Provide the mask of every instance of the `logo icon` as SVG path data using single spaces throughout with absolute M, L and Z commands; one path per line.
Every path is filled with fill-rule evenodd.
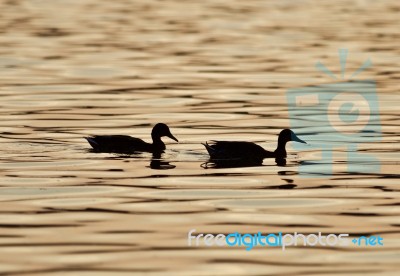
M 320 150 L 320 156 L 310 161 L 302 161 L 299 168 L 299 175 L 309 177 L 326 177 L 332 175 L 334 165 L 345 166 L 345 171 L 352 173 L 374 173 L 380 170 L 379 160 L 375 156 L 359 151 L 359 144 L 379 141 L 381 137 L 381 129 L 378 100 L 376 90 L 376 82 L 372 80 L 354 80 L 356 76 L 372 65 L 370 59 L 366 60 L 359 69 L 354 72 L 349 78 L 345 78 L 348 49 L 340 49 L 339 53 L 341 69 L 340 79 L 320 62 L 316 62 L 316 69 L 337 81 L 332 83 L 291 89 L 287 90 L 287 98 L 291 128 L 302 135 L 309 144 L 313 150 Z M 346 156 L 346 163 L 335 160 L 334 153 L 341 153 Z M 311 149 L 294 143 L 294 147 L 298 150 Z

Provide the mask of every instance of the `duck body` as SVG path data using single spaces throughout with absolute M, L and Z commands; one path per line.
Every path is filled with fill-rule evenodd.
M 211 159 L 232 160 L 262 160 L 265 158 L 270 158 L 275 154 L 264 149 L 260 146 L 256 144 L 251 142 L 239 141 L 214 141 L 214 140 L 209 143 L 202 144 L 206 147 Z
M 100 136 L 85 137 L 85 138 L 95 151 L 102 152 L 128 153 L 141 152 L 148 152 L 161 151 L 165 150 L 165 145 L 163 144 L 158 147 L 153 146 L 153 144 L 148 143 L 138 138 L 133 137 L 125 135 L 104 135 Z
M 262 160 L 266 158 L 274 158 L 279 160 L 287 157 L 287 155 L 285 147 L 287 142 L 292 141 L 296 141 L 302 143 L 306 143 L 295 135 L 290 129 L 285 129 L 280 132 L 278 139 L 278 145 L 275 151 L 271 152 L 266 150 L 260 146 L 256 144 L 251 142 L 233 141 L 216 141 L 214 140 L 209 143 L 203 144 L 207 150 L 210 156 L 210 160 L 232 160 L 251 161 L 254 163 L 262 163 Z
M 92 147 L 94 151 L 98 152 L 121 153 L 133 153 L 140 152 L 161 153 L 167 148 L 161 139 L 161 137 L 166 136 L 176 141 L 178 141 L 171 133 L 167 125 L 160 123 L 155 125 L 152 131 L 152 137 L 153 143 L 148 143 L 138 138 L 125 135 L 97 135 L 88 137 L 84 137 Z

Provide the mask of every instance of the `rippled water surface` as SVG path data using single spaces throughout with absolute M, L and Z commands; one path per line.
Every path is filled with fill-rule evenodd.
M 331 275 L 398 275 L 400 255 L 399 180 L 400 28 L 399 20 L 400 6 L 397 1 L 210 1 L 166 1 L 22 0 L 0 2 L 0 201 L 0 275 Z M 379 102 L 382 139 L 357 145 L 359 150 L 374 156 L 373 165 L 381 165 L 378 172 L 348 173 L 347 147 L 341 143 L 333 151 L 333 175 L 320 175 L 320 169 L 325 166 L 319 149 L 309 148 L 299 151 L 289 144 L 287 166 L 277 166 L 273 160 L 264 160 L 263 166 L 226 168 L 203 166 L 209 157 L 201 143 L 211 139 L 253 141 L 270 150 L 275 149 L 278 131 L 290 126 L 286 92 L 291 89 L 340 81 L 339 48 L 348 48 L 346 72 L 354 73 L 368 57 L 374 64 L 356 77 L 375 81 Z M 348 233 L 352 236 L 379 235 L 384 238 L 384 247 L 327 247 L 255 248 L 250 251 L 236 247 L 187 247 L 187 233 L 191 228 L 203 233 L 278 233 Z M 92 152 L 83 137 L 92 134 L 128 134 L 150 141 L 151 127 L 158 122 L 167 122 L 180 144 L 166 138 L 167 150 L 159 159 L 145 153 L 131 156 Z M 314 127 L 299 129 L 297 135 L 311 139 L 325 128 L 317 123 Z M 313 67 L 318 60 L 339 77 L 336 81 Z M 299 175 L 299 167 L 307 164 L 310 175 Z M 365 166 L 356 159 L 351 164 Z

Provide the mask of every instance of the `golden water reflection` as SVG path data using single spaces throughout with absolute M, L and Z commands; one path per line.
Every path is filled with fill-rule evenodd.
M 399 4 L 395 1 L 230 1 L 77 1 L 1 1 L 0 6 L 0 94 L 1 98 L 0 121 L 1 164 L 0 175 L 0 274 L 9 275 L 331 275 L 398 275 L 400 258 L 399 227 L 399 109 Z M 382 130 L 382 141 L 359 145 L 359 149 L 378 157 L 381 167 L 379 173 L 351 174 L 347 172 L 346 148 L 334 149 L 333 176 L 304 178 L 298 175 L 299 165 L 308 163 L 317 174 L 324 161 L 315 161 L 322 153 L 310 148 L 297 153 L 289 144 L 289 157 L 285 166 L 277 166 L 273 160 L 265 160 L 262 166 L 241 166 L 204 169 L 201 165 L 209 160 L 201 142 L 212 139 L 253 141 L 270 150 L 275 149 L 277 135 L 281 129 L 289 127 L 286 89 L 334 82 L 313 67 L 316 61 L 321 61 L 336 74 L 340 72 L 337 50 L 344 47 L 349 49 L 347 72 L 353 72 L 369 57 L 374 65 L 359 76 L 363 79 L 372 79 L 377 82 Z M 347 233 L 354 235 L 382 235 L 385 246 L 377 248 L 316 248 L 292 247 L 283 252 L 280 248 L 256 248 L 248 252 L 244 248 L 187 247 L 187 233 L 191 228 L 203 233 L 256 232 Z M 151 126 L 160 121 L 168 124 L 181 143 L 167 143 L 167 151 L 158 159 L 147 153 L 130 156 L 91 152 L 83 136 L 95 134 L 128 134 L 150 141 Z M 324 130 L 316 128 L 302 130 L 299 136 Z

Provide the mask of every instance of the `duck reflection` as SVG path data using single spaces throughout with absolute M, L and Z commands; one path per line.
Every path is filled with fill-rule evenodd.
M 241 159 L 208 159 L 210 160 L 201 164 L 201 167 L 206 169 L 211 168 L 233 168 L 248 167 L 252 167 L 263 166 L 263 160 Z M 275 159 L 276 164 L 279 166 L 285 166 L 286 164 L 286 159 L 282 158 L 278 158 L 280 159 Z
M 161 153 L 153 153 L 151 161 L 149 166 L 151 169 L 160 170 L 167 170 L 176 168 L 176 166 L 171 164 L 168 162 L 161 159 Z

